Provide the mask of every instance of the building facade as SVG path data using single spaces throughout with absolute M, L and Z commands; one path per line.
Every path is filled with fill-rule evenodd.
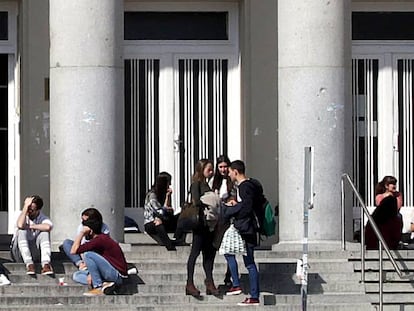
M 223 153 L 246 162 L 248 175 L 260 179 L 272 204 L 279 206 L 279 240 L 288 243 L 301 241 L 303 232 L 304 147 L 314 146 L 314 208 L 310 213 L 309 239 L 315 241 L 337 241 L 341 238 L 340 181 L 342 173 L 350 174 L 369 205 L 373 204 L 373 186 L 384 175 L 395 175 L 404 194 L 406 215 L 411 213 L 414 172 L 412 165 L 412 67 L 414 50 L 411 20 L 414 14 L 414 1 L 358 1 L 248 0 L 204 1 L 36 0 L 0 1 L 0 60 L 1 122 L 0 217 L 2 233 L 13 232 L 15 218 L 26 195 L 37 193 L 46 199 L 45 211 L 55 223 L 52 238 L 57 244 L 74 231 L 81 211 L 88 207 L 98 207 L 118 240 L 123 241 L 123 210 L 142 207 L 143 197 L 159 171 L 167 171 L 173 175 L 174 204 L 178 205 L 185 200 L 195 161 L 201 158 L 214 159 Z M 347 236 L 352 237 L 353 203 L 347 206 Z

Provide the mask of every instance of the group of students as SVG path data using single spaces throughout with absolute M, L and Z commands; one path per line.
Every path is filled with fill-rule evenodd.
M 218 295 L 219 291 L 214 283 L 213 276 L 214 260 L 224 232 L 231 222 L 239 232 L 246 245 L 246 253 L 242 256 L 249 275 L 251 297 L 245 299 L 240 305 L 259 305 L 259 275 L 254 259 L 254 249 L 258 243 L 258 236 L 254 224 L 254 209 L 263 193 L 263 188 L 257 180 L 248 178 L 245 173 L 245 164 L 239 160 L 231 162 L 227 156 L 221 155 L 217 160 L 215 174 L 212 160 L 202 159 L 196 163 L 190 190 L 193 203 L 199 207 L 199 224 L 192 232 L 191 250 L 187 262 L 187 282 L 185 288 L 185 294 L 200 298 L 200 290 L 194 285 L 194 271 L 197 258 L 202 253 L 202 265 L 206 276 L 205 281 L 207 295 Z M 114 289 L 127 275 L 127 263 L 119 244 L 111 238 L 108 226 L 104 224 L 101 213 L 94 208 L 88 208 L 82 212 L 80 223 L 75 240 L 66 239 L 60 248 L 78 268 L 73 277 L 74 281 L 90 286 L 90 290 L 83 294 L 89 296 L 103 295 Z M 43 200 L 39 196 L 35 195 L 26 198 L 17 222 L 17 230 L 12 242 L 12 256 L 14 260 L 24 262 L 29 275 L 36 274 L 34 260 L 40 260 L 42 266 L 41 275 L 54 274 L 51 264 L 50 232 L 53 227 L 52 221 L 42 213 Z M 175 246 L 185 244 L 185 234 L 177 230 L 173 241 L 167 234 L 168 227 L 176 225 L 178 215 L 174 215 L 171 205 L 171 175 L 163 171 L 157 176 L 154 184 L 145 197 L 144 229 L 161 244 L 165 245 L 168 250 L 176 250 Z M 242 293 L 237 262 L 235 255 L 225 254 L 228 266 L 224 282 L 230 287 L 225 295 L 237 295 Z M 202 200 L 203 196 L 211 192 L 215 193 L 221 202 L 220 207 L 220 216 L 213 226 L 204 219 L 205 204 Z M 4 272 L 0 270 L 0 285 L 10 284 Z
M 239 305 L 259 305 L 259 274 L 254 258 L 254 249 L 258 244 L 258 234 L 254 225 L 255 219 L 254 209 L 263 197 L 263 189 L 259 182 L 246 176 L 244 162 L 238 160 L 231 162 L 227 156 L 222 155 L 217 158 L 215 171 L 212 160 L 206 159 L 200 159 L 196 164 L 189 193 L 193 204 L 198 207 L 199 215 L 199 223 L 192 231 L 191 249 L 187 262 L 187 280 L 184 293 L 198 298 L 202 295 L 194 283 L 194 276 L 195 266 L 198 256 L 202 253 L 202 264 L 205 276 L 206 295 L 218 295 L 219 291 L 216 286 L 213 277 L 213 270 L 216 253 L 220 245 L 224 232 L 232 222 L 240 234 L 246 246 L 246 252 L 243 256 L 244 263 L 248 271 L 250 284 L 250 297 L 239 303 Z M 183 244 L 183 234 L 178 226 L 173 240 L 169 238 L 165 227 L 172 215 L 171 198 L 171 176 L 164 172 L 157 176 L 154 184 L 146 197 L 144 217 L 145 229 L 153 238 L 169 250 L 175 250 L 175 246 Z M 239 276 L 237 260 L 235 255 L 227 254 L 225 256 L 228 266 L 224 281 L 229 288 L 225 295 L 237 295 L 242 293 Z M 203 202 L 203 197 L 214 192 L 219 197 L 218 220 L 212 224 L 204 217 L 207 204 Z
M 123 252 L 119 244 L 110 237 L 108 225 L 104 224 L 101 213 L 96 208 L 88 208 L 82 212 L 81 223 L 78 228 L 77 234 L 74 240 L 66 239 L 60 248 L 79 269 L 73 276 L 74 281 L 89 286 L 89 290 L 83 294 L 86 296 L 97 296 L 112 293 L 127 275 L 127 263 Z M 54 274 L 51 262 L 50 232 L 53 227 L 52 221 L 42 213 L 43 201 L 37 194 L 26 198 L 21 212 L 17 220 L 17 230 L 12 240 L 11 249 L 12 259 L 17 262 L 24 262 L 26 266 L 26 273 L 31 276 L 36 274 L 34 260 L 41 262 L 41 274 L 46 275 Z M 5 275 L 4 267 L 0 267 L 0 285 L 11 284 Z

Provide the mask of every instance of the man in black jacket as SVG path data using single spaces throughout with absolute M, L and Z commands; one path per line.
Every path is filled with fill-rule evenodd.
M 237 185 L 238 191 L 238 199 L 230 201 L 224 213 L 226 219 L 233 218 L 235 227 L 239 232 L 246 244 L 246 253 L 243 257 L 244 263 L 249 273 L 250 291 L 251 297 L 246 299 L 237 305 L 259 305 L 259 274 L 254 259 L 254 249 L 258 242 L 256 219 L 254 211 L 263 196 L 263 189 L 259 182 L 255 180 L 250 180 L 245 174 L 245 165 L 241 160 L 236 160 L 231 163 L 229 170 L 229 175 L 232 181 Z M 232 276 L 233 286 L 226 295 L 233 295 L 240 294 L 241 292 L 237 266 L 237 262 L 234 255 L 225 255 L 226 259 L 229 265 Z

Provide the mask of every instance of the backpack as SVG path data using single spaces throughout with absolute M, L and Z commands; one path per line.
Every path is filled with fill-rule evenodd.
M 249 181 L 255 188 L 255 200 L 253 208 L 254 208 L 255 219 L 254 224 L 255 229 L 259 234 L 264 236 L 269 237 L 275 234 L 275 225 L 276 225 L 274 217 L 275 216 L 274 211 L 272 207 L 267 199 L 263 193 L 263 188 L 259 181 L 251 178 Z

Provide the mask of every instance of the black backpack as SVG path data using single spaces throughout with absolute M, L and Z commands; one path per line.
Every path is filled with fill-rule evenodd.
M 253 207 L 255 216 L 255 220 L 253 223 L 256 232 L 257 232 L 261 235 L 268 237 L 275 234 L 275 222 L 274 217 L 275 215 L 273 209 L 263 193 L 263 188 L 259 181 L 255 179 L 251 178 L 247 181 L 253 185 L 255 200 L 254 198 Z

